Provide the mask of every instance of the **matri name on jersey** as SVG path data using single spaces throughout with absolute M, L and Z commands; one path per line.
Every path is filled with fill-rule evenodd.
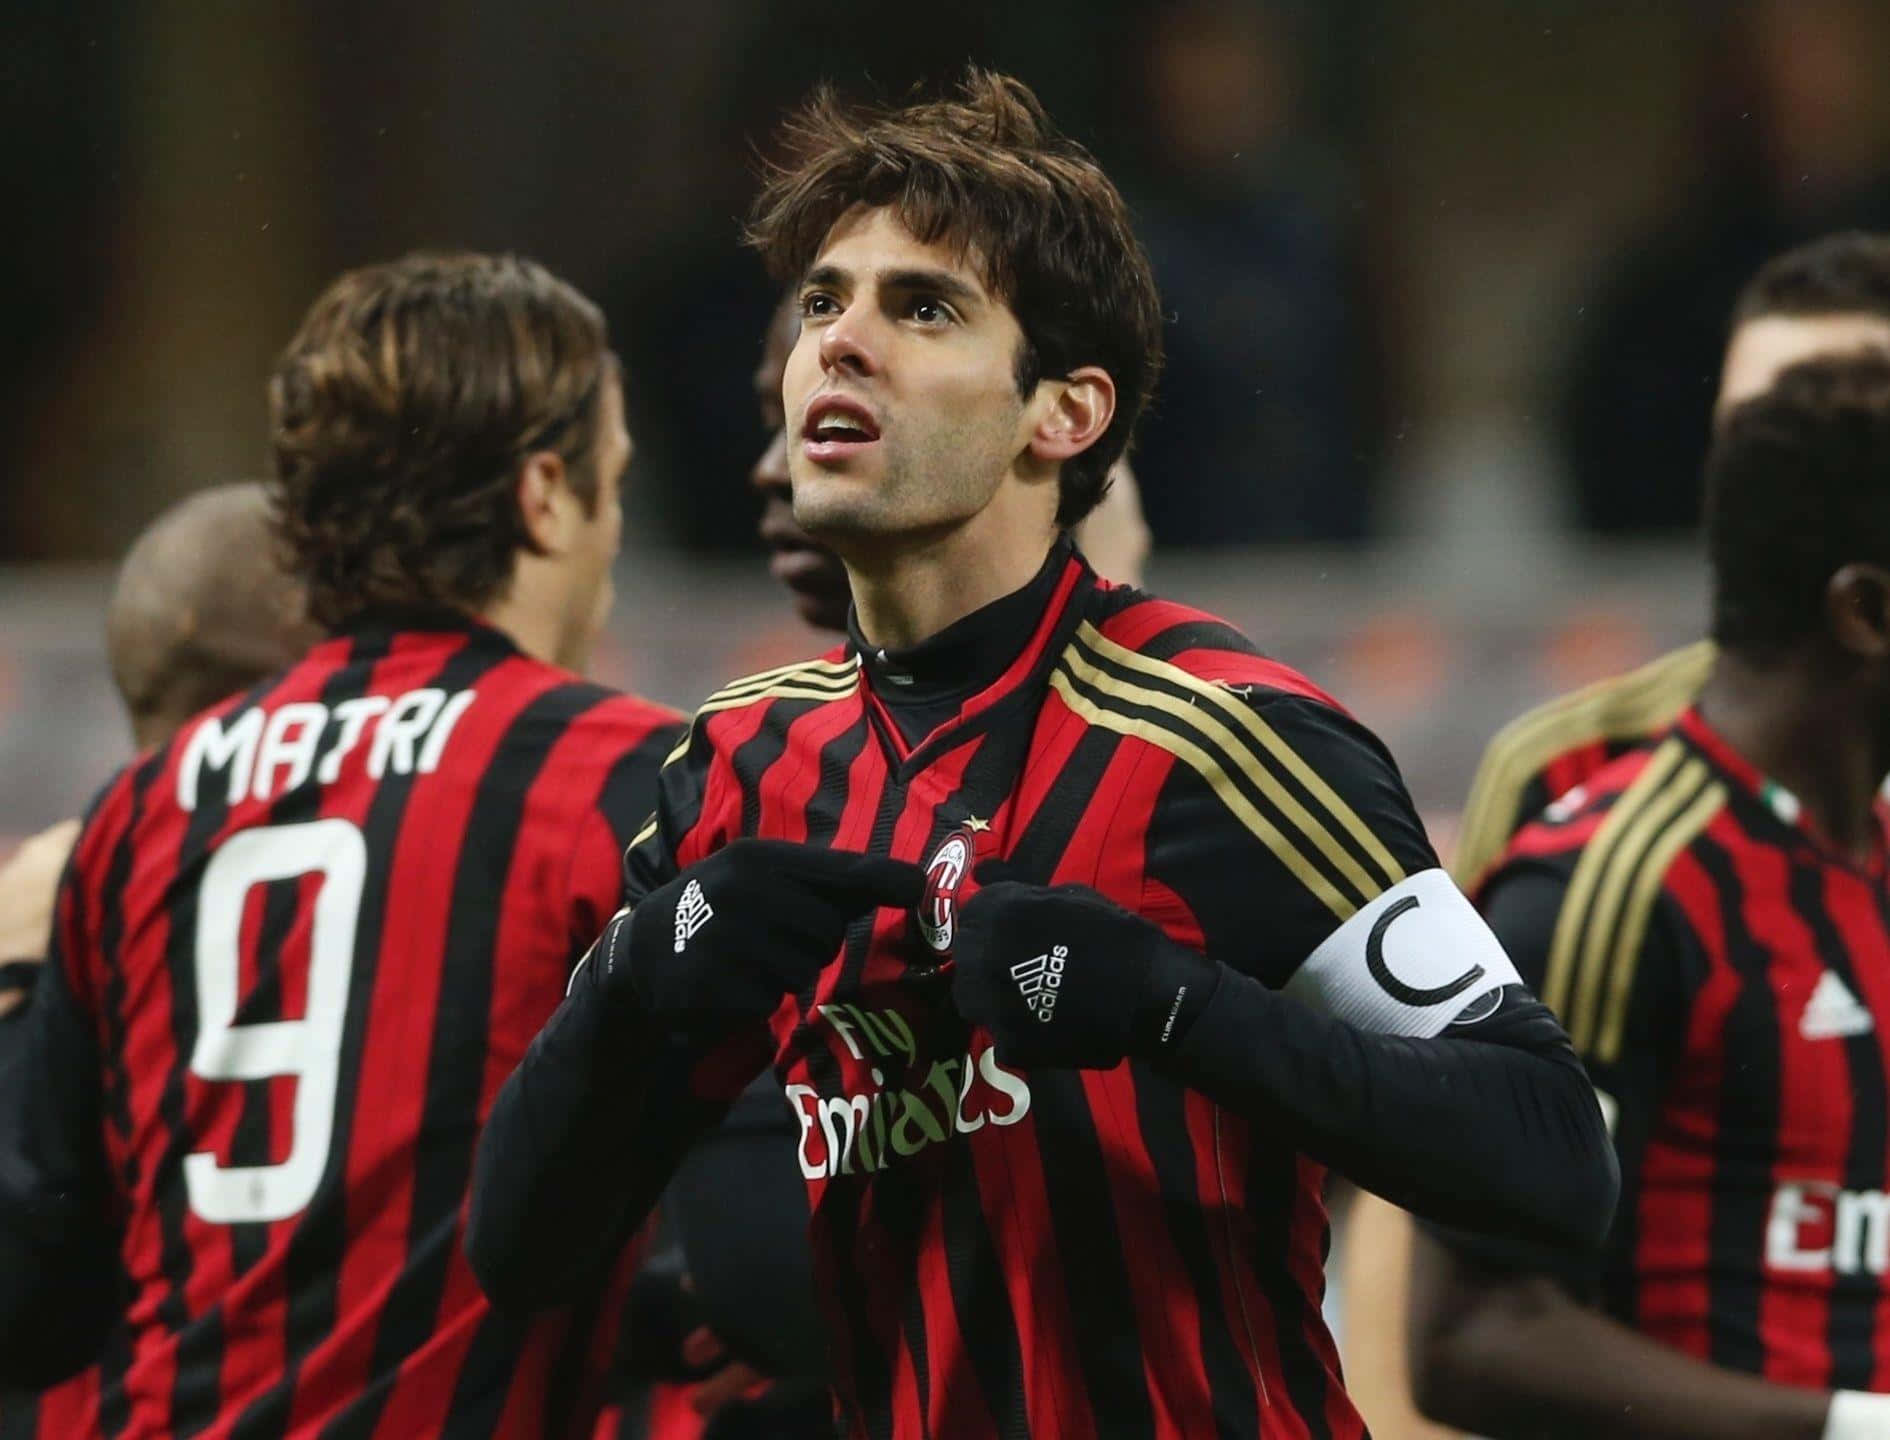
M 229 717 L 208 717 L 192 731 L 177 777 L 178 804 L 192 812 L 211 777 L 222 777 L 231 806 L 247 798 L 264 803 L 305 783 L 312 775 L 320 784 L 334 784 L 351 755 L 362 754 L 368 777 L 432 773 L 437 767 L 455 725 L 475 698 L 472 689 L 452 693 L 428 686 L 394 697 L 368 695 L 343 700 L 332 706 L 315 701 L 288 702 L 271 708 L 251 707 Z

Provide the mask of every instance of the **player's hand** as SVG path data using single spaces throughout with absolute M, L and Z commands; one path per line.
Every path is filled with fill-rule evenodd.
M 707 857 L 614 918 L 588 958 L 593 982 L 632 996 L 645 1011 L 677 1025 L 766 1019 L 786 994 L 802 990 L 836 956 L 851 921 L 881 906 L 904 909 L 917 905 L 925 881 L 922 869 L 908 862 L 774 840 L 740 839 Z
M 1008 1065 L 1110 1068 L 1132 1055 L 1156 1056 L 1173 1048 L 1219 982 L 1220 965 L 1168 938 L 1158 927 L 1082 886 L 1045 887 L 1000 880 L 984 886 L 962 906 L 954 951 L 953 998 L 962 1017 L 990 1031 L 999 1061 Z

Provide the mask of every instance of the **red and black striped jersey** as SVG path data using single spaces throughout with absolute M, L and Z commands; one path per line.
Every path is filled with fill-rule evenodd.
M 1882 858 L 1864 868 L 1838 855 L 1799 818 L 1796 799 L 1759 774 L 1691 709 L 1663 739 L 1608 766 L 1520 832 L 1478 899 L 1521 972 L 1563 1020 L 1596 1085 L 1613 1128 L 1623 1176 L 1621 1203 L 1598 1273 L 1567 1276 L 1624 1323 L 1698 1358 L 1789 1385 L 1890 1390 L 1890 1051 L 1890 897 Z
M 1500 857 L 1513 835 L 1553 801 L 1623 755 L 1667 729 L 1698 696 L 1718 653 L 1711 641 L 1701 641 L 1661 656 L 1631 672 L 1606 678 L 1538 706 L 1505 725 L 1487 745 L 1467 797 L 1450 870 L 1461 885 L 1471 888 Z
M 919 910 L 861 921 L 814 986 L 776 1011 L 769 1048 L 797 1118 L 819 1288 L 833 1338 L 833 1375 L 845 1433 L 852 1437 L 1361 1436 L 1320 1311 L 1326 1234 L 1321 1167 L 1271 1133 L 1138 1059 L 1110 1071 L 1010 1070 L 952 1006 L 949 969 L 955 917 L 981 863 L 1001 858 L 1016 879 L 1086 885 L 1275 986 L 1316 986 L 1318 966 L 1300 963 L 1376 896 L 1437 864 L 1388 753 L 1328 697 L 1213 616 L 1098 581 L 1079 557 L 1060 549 L 1039 578 L 997 679 L 938 706 L 936 727 L 895 714 L 901 677 L 855 646 L 733 683 L 705 702 L 664 768 L 659 810 L 628 856 L 630 903 L 737 836 L 764 836 L 888 855 L 928 866 L 929 891 Z
M 464 1261 L 459 1237 L 475 1141 L 494 1094 L 559 1001 L 570 966 L 620 901 L 620 853 L 651 805 L 658 765 L 679 734 L 679 717 L 527 657 L 496 630 L 470 622 L 433 628 L 364 627 L 324 643 L 282 676 L 204 715 L 114 780 L 92 810 L 60 894 L 52 954 L 28 1023 L 75 1017 L 90 1072 L 66 1083 L 102 1140 L 101 1172 L 130 1294 L 99 1371 L 99 1426 L 105 1436 L 532 1436 L 562 1433 L 577 1402 L 593 1325 L 569 1312 L 526 1323 L 491 1312 Z

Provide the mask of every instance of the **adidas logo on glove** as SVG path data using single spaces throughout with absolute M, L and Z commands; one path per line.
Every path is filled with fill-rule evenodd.
M 1013 965 L 1010 972 L 1023 998 L 1039 1022 L 1047 1023 L 1051 1020 L 1068 954 L 1067 946 L 1056 945 L 1047 953 Z
M 708 903 L 699 882 L 693 879 L 688 882 L 677 903 L 674 913 L 674 953 L 682 953 L 687 943 L 715 913 Z

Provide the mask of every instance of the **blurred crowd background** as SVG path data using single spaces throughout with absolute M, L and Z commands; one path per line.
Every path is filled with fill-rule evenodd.
M 1529 701 L 1699 633 L 1703 584 L 1691 532 L 1718 353 L 1733 292 L 1767 255 L 1836 226 L 1890 227 L 1890 7 L 1877 0 L 976 0 L 926 7 L 825 0 L 568 0 L 556 6 L 343 0 L 312 6 L 217 0 L 13 0 L 0 27 L 11 205 L 0 235 L 10 298 L 0 336 L 0 844 L 72 810 L 126 749 L 103 669 L 98 618 L 109 566 L 150 515 L 186 490 L 265 472 L 262 378 L 311 297 L 339 269 L 425 245 L 517 250 L 542 260 L 604 304 L 626 369 L 635 457 L 607 677 L 685 705 L 728 677 L 816 647 L 764 574 L 745 475 L 763 442 L 749 381 L 773 294 L 737 233 L 774 120 L 818 80 L 889 97 L 976 59 L 1022 76 L 1123 185 L 1154 259 L 1168 315 L 1169 367 L 1135 461 L 1156 548 L 1151 587 L 1220 611 L 1333 690 L 1384 733 L 1443 833 L 1488 733 Z

